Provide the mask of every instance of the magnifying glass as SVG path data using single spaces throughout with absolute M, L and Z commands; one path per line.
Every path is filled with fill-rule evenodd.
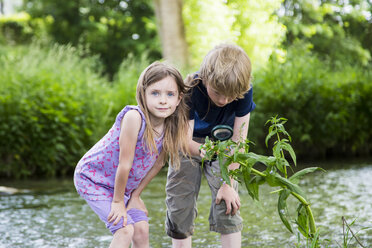
M 211 133 L 211 137 L 215 140 L 224 141 L 230 139 L 233 135 L 233 130 L 230 126 L 226 125 L 217 125 L 212 129 Z

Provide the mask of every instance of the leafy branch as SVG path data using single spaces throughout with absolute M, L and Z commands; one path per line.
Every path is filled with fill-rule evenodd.
M 269 119 L 265 124 L 270 124 L 268 132 L 265 141 L 267 148 L 272 138 L 277 138 L 273 141 L 272 148 L 272 156 L 261 155 L 248 151 L 252 142 L 247 139 L 236 142 L 231 140 L 221 141 L 213 141 L 207 138 L 203 147 L 206 151 L 206 155 L 203 160 L 210 160 L 215 157 L 218 159 L 221 170 L 221 177 L 226 183 L 230 184 L 230 176 L 240 183 L 244 183 L 249 193 L 253 200 L 259 201 L 259 186 L 266 183 L 272 187 L 280 187 L 274 192 L 278 193 L 278 213 L 283 223 L 288 230 L 293 233 L 292 227 L 289 221 L 289 215 L 287 205 L 287 199 L 291 195 L 298 200 L 297 217 L 295 221 L 299 231 L 302 235 L 316 243 L 318 239 L 318 234 L 313 213 L 305 194 L 298 184 L 301 178 L 307 174 L 322 169 L 318 167 L 312 167 L 301 170 L 288 177 L 287 169 L 292 167 L 284 154 L 288 154 L 296 167 L 296 155 L 290 143 L 291 138 L 284 126 L 288 119 L 274 117 Z M 229 170 L 228 166 L 233 163 L 240 163 L 239 169 Z M 253 167 L 257 164 L 261 164 L 265 165 L 266 169 L 261 171 Z

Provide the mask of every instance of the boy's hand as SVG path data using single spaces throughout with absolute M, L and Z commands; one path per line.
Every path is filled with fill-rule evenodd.
M 136 209 L 143 210 L 141 211 L 145 212 L 146 216 L 148 216 L 148 211 L 142 199 L 138 196 L 134 196 L 132 195 L 129 201 L 127 206 L 127 210 L 134 208 Z
M 114 200 L 111 204 L 111 210 L 107 218 L 109 222 L 110 222 L 114 221 L 113 225 L 117 225 L 121 218 L 123 217 L 123 226 L 126 226 L 127 222 L 127 214 L 126 209 L 124 205 L 124 202 L 114 202 Z
M 226 204 L 226 215 L 230 214 L 235 215 L 238 210 L 239 210 L 241 205 L 240 200 L 238 193 L 234 190 L 235 189 L 227 184 L 223 184 L 218 191 L 216 198 L 216 204 L 220 204 L 221 200 L 224 200 Z

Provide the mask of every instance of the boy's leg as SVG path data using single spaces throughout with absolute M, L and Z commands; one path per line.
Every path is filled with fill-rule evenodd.
M 194 158 L 194 164 L 187 158 L 183 157 L 181 160 L 180 170 L 174 170 L 170 165 L 168 168 L 168 172 L 166 188 L 166 203 L 167 209 L 165 225 L 167 235 L 173 238 L 175 243 L 182 245 L 178 247 L 187 247 L 183 244 L 188 241 L 191 245 L 191 236 L 194 230 L 194 220 L 197 215 L 196 202 L 200 188 L 201 176 L 201 169 L 198 162 L 199 162 L 198 158 Z
M 183 239 L 176 239 L 172 238 L 172 248 L 191 248 L 192 246 L 192 238 L 191 238 L 192 236 L 187 237 L 189 238 Z
M 221 240 L 222 248 L 240 248 L 241 246 L 241 233 L 239 230 L 239 232 L 228 234 L 221 234 Z
M 221 234 L 222 247 L 241 247 L 241 231 L 243 227 L 242 221 L 239 210 L 235 215 L 226 215 L 226 203 L 222 200 L 218 205 L 215 203 L 217 194 L 220 187 L 222 183 L 221 178 L 220 169 L 218 161 L 214 161 L 211 166 L 208 165 L 204 167 L 204 172 L 210 188 L 212 195 L 212 199 L 209 220 L 210 226 L 210 230 L 217 232 Z M 234 188 L 238 193 L 238 184 L 236 181 L 234 184 Z M 235 243 L 240 243 L 238 244 L 232 245 Z M 227 246 L 223 245 L 226 244 Z

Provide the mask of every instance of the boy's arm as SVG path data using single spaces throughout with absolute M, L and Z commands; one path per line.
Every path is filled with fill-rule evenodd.
M 223 184 L 219 190 L 216 199 L 216 203 L 219 204 L 221 200 L 225 201 L 227 207 L 226 214 L 230 214 L 230 213 L 234 215 L 240 207 L 240 198 L 237 192 L 232 187 L 227 184 Z M 250 116 L 250 112 L 248 114 L 242 117 L 235 117 L 234 123 L 233 134 L 232 140 L 237 142 L 240 140 L 244 140 L 247 138 Z M 239 168 L 239 163 L 234 163 L 229 165 L 229 169 L 232 170 Z M 232 186 L 235 180 L 231 179 L 231 184 Z
M 137 188 L 132 192 L 130 200 L 129 200 L 127 208 L 128 210 L 132 208 L 140 209 L 146 213 L 146 215 L 148 214 L 147 210 L 143 202 L 140 198 L 140 195 L 144 189 L 148 184 L 158 173 L 164 165 L 164 158 L 165 154 L 164 149 L 160 154 L 156 161 L 154 165 L 146 175 L 141 181 Z

